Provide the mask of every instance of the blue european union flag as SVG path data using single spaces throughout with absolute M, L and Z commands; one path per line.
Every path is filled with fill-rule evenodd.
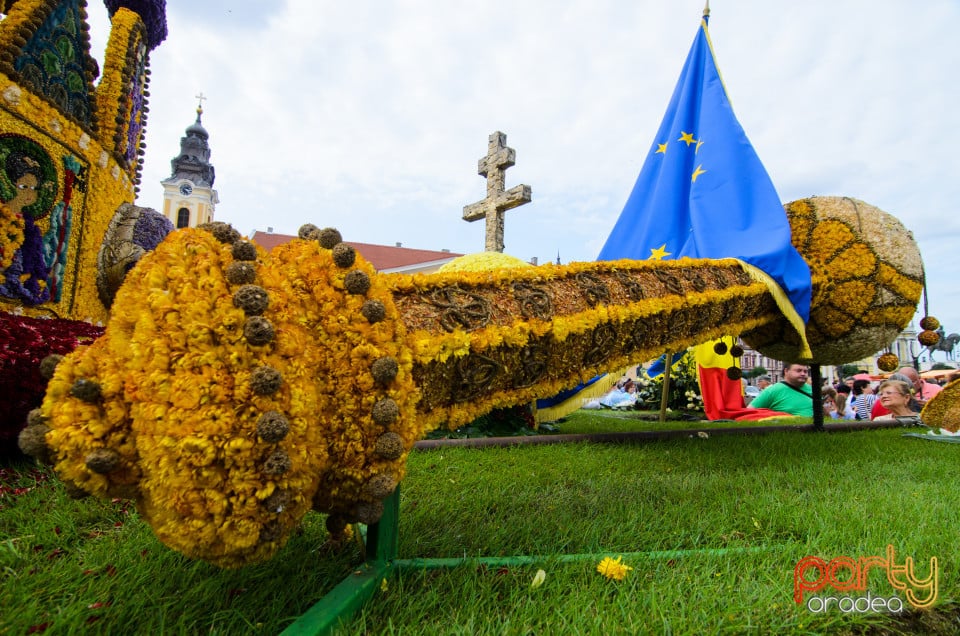
M 695 257 L 700 258 L 739 258 L 763 271 L 779 284 L 804 322 L 809 318 L 811 283 L 808 265 L 792 245 L 788 219 L 772 182 L 736 118 L 717 69 L 704 18 L 699 29 L 658 132 L 630 196 L 597 260 Z

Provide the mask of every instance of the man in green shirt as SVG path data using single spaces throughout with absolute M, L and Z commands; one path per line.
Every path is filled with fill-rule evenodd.
M 791 363 L 784 366 L 784 379 L 779 383 L 768 387 L 750 402 L 749 408 L 763 408 L 787 413 L 798 416 L 813 417 L 813 408 L 812 389 L 807 383 L 809 368 L 806 364 Z

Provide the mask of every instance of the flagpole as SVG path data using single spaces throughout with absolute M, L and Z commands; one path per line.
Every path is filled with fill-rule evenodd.
M 709 4 L 709 0 L 705 0 L 705 7 L 703 13 L 703 17 L 705 20 L 709 18 L 710 12 Z
M 670 351 L 665 354 L 665 368 L 663 374 L 663 383 L 662 388 L 659 421 L 662 425 L 666 420 L 666 411 L 668 402 L 670 383 L 670 369 L 672 365 L 672 358 L 673 354 Z

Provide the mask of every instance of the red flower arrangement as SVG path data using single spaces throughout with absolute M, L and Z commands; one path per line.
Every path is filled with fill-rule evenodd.
M 48 381 L 40 375 L 39 364 L 49 354 L 67 354 L 81 344 L 89 344 L 103 333 L 104 328 L 83 321 L 37 318 L 17 315 L 0 311 L 0 404 L 4 405 L 0 421 L 0 453 L 6 454 L 15 449 L 17 436 L 24 426 L 29 411 L 40 406 Z

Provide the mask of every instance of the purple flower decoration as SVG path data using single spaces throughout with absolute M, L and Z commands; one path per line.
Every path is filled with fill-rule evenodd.
M 158 212 L 150 209 L 145 209 L 141 213 L 134 227 L 133 236 L 134 243 L 142 248 L 146 251 L 153 251 L 156 247 L 168 234 L 175 229 L 171 221 Z
M 146 27 L 148 48 L 152 50 L 162 42 L 167 36 L 167 28 L 165 12 L 165 0 L 103 0 L 111 19 L 118 9 L 122 7 L 131 10 L 140 16 Z

